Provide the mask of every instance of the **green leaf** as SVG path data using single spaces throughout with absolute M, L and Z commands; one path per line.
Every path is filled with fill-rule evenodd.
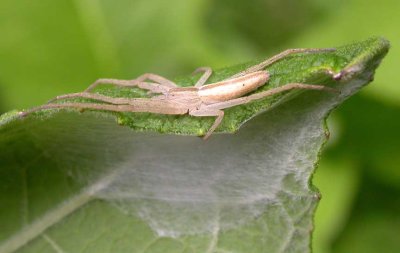
M 389 44 L 384 38 L 375 37 L 367 40 L 338 48 L 335 52 L 293 55 L 267 68 L 271 75 L 270 81 L 261 90 L 281 86 L 290 82 L 322 83 L 340 90 L 340 94 L 317 91 L 292 91 L 226 110 L 224 121 L 217 131 L 230 134 L 215 134 L 206 142 L 195 136 L 178 136 L 173 134 L 199 135 L 207 131 L 214 119 L 186 116 L 169 116 L 144 113 L 112 113 L 86 110 L 82 113 L 73 109 L 40 111 L 21 120 L 15 110 L 0 117 L 0 153 L 1 211 L 0 252 L 220 252 L 308 252 L 312 227 L 312 217 L 320 195 L 309 184 L 322 144 L 326 142 L 327 132 L 324 126 L 324 120 L 329 112 L 371 80 L 375 69 L 388 50 Z M 97 91 L 112 96 L 146 96 L 142 91 L 105 87 Z M 256 62 L 215 71 L 210 82 L 221 80 L 246 68 Z M 188 77 L 175 80 L 182 86 L 192 85 L 197 77 Z M 334 81 L 328 72 L 341 73 L 341 81 Z

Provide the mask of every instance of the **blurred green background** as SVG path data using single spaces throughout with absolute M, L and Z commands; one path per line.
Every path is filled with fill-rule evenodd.
M 329 121 L 331 137 L 313 180 L 322 193 L 322 199 L 316 214 L 313 244 L 315 253 L 342 252 L 400 252 L 400 75 L 395 74 L 400 66 L 399 49 L 400 0 L 332 0 L 328 1 L 314 0 L 171 0 L 167 1 L 159 0 L 61 0 L 21 1 L 0 0 L 0 113 L 13 109 L 21 109 L 38 105 L 59 94 L 81 91 L 97 78 L 104 77 L 131 79 L 145 72 L 152 72 L 171 77 L 188 74 L 197 67 L 205 65 L 217 68 L 269 56 L 287 48 L 302 47 L 331 47 L 365 39 L 373 35 L 381 35 L 391 40 L 392 48 L 377 72 L 374 82 L 334 112 Z

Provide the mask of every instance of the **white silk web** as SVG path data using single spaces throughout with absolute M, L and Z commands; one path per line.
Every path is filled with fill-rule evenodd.
M 81 115 L 74 113 L 60 113 L 44 122 L 38 123 L 30 129 L 47 155 L 57 162 L 57 166 L 87 187 L 100 182 L 106 182 L 93 193 L 95 197 L 110 202 L 125 212 L 141 218 L 159 235 L 175 237 L 226 230 L 247 224 L 260 216 L 271 205 L 280 205 L 280 193 L 290 194 L 300 197 L 309 194 L 308 183 L 320 146 L 326 140 L 322 120 L 328 111 L 352 92 L 343 90 L 341 95 L 325 94 L 321 95 L 316 92 L 307 92 L 308 96 L 302 96 L 260 115 L 248 123 L 236 135 L 221 135 L 215 134 L 207 141 L 194 137 L 136 133 L 125 127 L 117 126 L 112 118 L 95 117 L 92 113 L 87 112 Z M 288 178 L 294 179 L 296 190 L 290 189 L 285 183 Z M 348 85 L 353 88 L 361 84 Z

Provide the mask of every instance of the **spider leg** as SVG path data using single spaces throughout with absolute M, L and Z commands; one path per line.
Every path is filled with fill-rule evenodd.
M 202 76 L 200 78 L 196 83 L 194 86 L 195 87 L 200 87 L 204 85 L 207 81 L 211 75 L 212 73 L 212 69 L 209 67 L 199 67 L 192 73 L 193 75 L 202 72 L 204 72 Z
M 91 99 L 111 104 L 119 105 L 124 104 L 131 104 L 134 99 L 130 98 L 118 97 L 111 97 L 100 94 L 94 93 L 82 92 L 78 92 L 80 93 L 73 93 L 61 95 L 56 97 L 48 102 L 49 103 L 59 100 L 75 98 L 84 98 Z
M 339 91 L 335 89 L 321 85 L 317 85 L 297 83 L 290 83 L 285 85 L 265 91 L 257 93 L 247 96 L 229 100 L 227 101 L 207 105 L 208 109 L 220 110 L 228 108 L 235 106 L 249 103 L 253 101 L 258 100 L 270 96 L 286 91 L 297 89 L 316 90 L 320 90 L 337 93 Z
M 59 97 L 59 99 L 76 98 L 88 98 L 106 103 L 68 102 L 62 103 L 51 103 L 36 107 L 26 111 L 20 112 L 20 116 L 23 117 L 34 112 L 47 109 L 61 109 L 65 108 L 88 109 L 121 112 L 146 112 L 158 114 L 183 115 L 188 113 L 188 108 L 183 106 L 180 104 L 173 101 L 169 101 L 156 99 L 134 98 L 120 98 L 110 97 L 98 94 L 87 93 L 83 92 L 84 93 L 77 93 L 67 94 Z
M 150 73 L 146 73 L 133 80 L 109 79 L 98 79 L 88 87 L 85 91 L 88 92 L 92 90 L 99 85 L 104 84 L 110 84 L 121 87 L 137 87 L 148 90 L 152 93 L 161 93 L 166 94 L 169 90 L 169 89 L 177 87 L 175 83 L 161 76 L 154 74 Z M 154 82 L 145 82 L 145 80 L 150 80 Z
M 288 56 L 289 55 L 301 53 L 312 53 L 327 52 L 331 52 L 337 50 L 333 48 L 322 48 L 324 49 L 318 48 L 298 48 L 296 49 L 288 49 L 276 55 L 275 55 L 260 63 L 252 66 L 243 71 L 240 72 L 228 78 L 228 79 L 240 76 L 257 71 L 265 69 L 268 66 Z
M 108 104 L 86 103 L 78 103 L 73 102 L 69 103 L 55 103 L 45 104 L 41 106 L 35 107 L 26 111 L 20 112 L 19 115 L 20 117 L 24 117 L 34 112 L 35 112 L 48 109 L 61 109 L 65 108 L 84 109 L 89 109 L 100 110 L 118 112 L 135 112 L 137 111 L 133 105 L 119 104 Z
M 135 80 L 141 82 L 146 80 L 150 80 L 161 85 L 166 88 L 174 88 L 178 87 L 174 82 L 166 78 L 156 74 L 150 73 L 145 73 L 133 80 Z
M 208 109 L 208 107 L 198 109 L 197 110 L 189 111 L 189 115 L 195 116 L 197 117 L 216 116 L 216 118 L 213 124 L 210 128 L 206 134 L 203 138 L 205 140 L 209 138 L 210 136 L 220 124 L 221 123 L 224 116 L 224 112 L 222 110 L 214 109 Z
M 85 91 L 85 92 L 89 92 L 99 85 L 104 84 L 111 84 L 115 86 L 122 87 L 139 87 L 139 88 L 148 90 L 154 93 L 166 93 L 170 88 L 164 86 L 164 85 L 157 83 L 146 82 L 135 80 L 137 79 L 130 80 L 110 79 L 98 79 L 88 87 Z

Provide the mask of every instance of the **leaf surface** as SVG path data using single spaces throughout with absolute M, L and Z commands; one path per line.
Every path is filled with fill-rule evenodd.
M 292 55 L 267 68 L 271 75 L 270 81 L 260 90 L 265 90 L 292 82 L 322 84 L 341 90 L 340 94 L 317 91 L 290 91 L 249 104 L 228 109 L 222 125 L 217 130 L 226 134 L 215 134 L 206 142 L 197 137 L 207 131 L 214 119 L 186 116 L 169 116 L 144 113 L 113 113 L 87 110 L 81 113 L 73 109 L 40 111 L 21 120 L 15 110 L 0 117 L 0 181 L 2 186 L 0 207 L 1 211 L 0 252 L 220 252 L 308 252 L 312 228 L 312 217 L 319 198 L 318 192 L 309 184 L 321 147 L 328 137 L 324 121 L 330 111 L 372 79 L 374 71 L 390 46 L 384 38 L 375 37 L 364 41 L 340 47 L 334 52 Z M 141 97 L 146 93 L 133 89 L 121 89 L 107 86 L 96 91 L 112 96 Z M 254 62 L 216 71 L 209 82 L 221 80 L 258 62 Z M 175 79 L 179 85 L 190 86 L 196 81 L 196 77 Z M 341 73 L 341 79 L 336 82 L 328 72 Z

